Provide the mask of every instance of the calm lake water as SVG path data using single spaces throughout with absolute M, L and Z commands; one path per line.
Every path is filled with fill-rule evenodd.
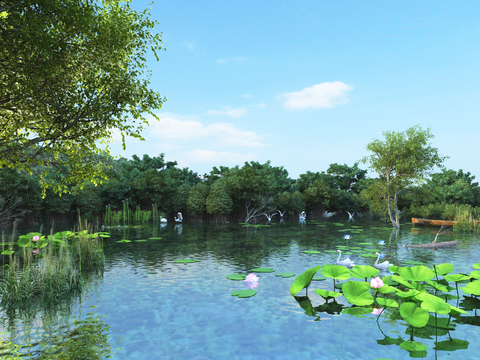
M 360 256 L 378 249 L 395 265 L 406 266 L 402 261 L 420 261 L 429 266 L 449 262 L 455 265 L 454 273 L 468 273 L 473 270 L 472 264 L 480 262 L 480 242 L 476 234 L 450 234 L 440 235 L 438 241 L 461 240 L 456 247 L 435 250 L 403 247 L 404 243 L 416 244 L 430 242 L 435 238 L 436 229 L 413 229 L 408 223 L 395 235 L 387 225 L 378 222 L 335 220 L 324 222 L 307 221 L 304 225 L 292 220 L 281 224 L 255 228 L 236 225 L 221 226 L 184 224 L 176 227 L 173 223 L 159 229 L 112 229 L 110 239 L 105 239 L 105 270 L 102 276 L 93 277 L 81 298 L 69 307 L 50 315 L 40 312 L 34 317 L 1 313 L 3 336 L 19 344 L 34 344 L 20 351 L 38 358 L 41 344 L 58 342 L 60 334 L 71 334 L 77 322 L 93 318 L 105 328 L 97 331 L 104 334 L 113 351 L 113 359 L 387 359 L 406 359 L 411 357 L 480 359 L 480 343 L 474 341 L 479 334 L 480 317 L 469 309 L 468 324 L 457 323 L 454 330 L 436 333 L 415 333 L 415 340 L 429 346 L 425 353 L 410 353 L 400 348 L 400 342 L 411 339 L 408 324 L 401 319 L 394 320 L 394 310 L 389 309 L 380 317 L 368 314 L 361 318 L 342 313 L 342 307 L 352 306 L 341 296 L 337 298 L 338 305 L 318 309 L 325 301 L 313 291 L 318 288 L 333 291 L 333 280 L 312 281 L 307 298 L 304 290 L 295 298 L 288 293 L 294 278 L 275 277 L 278 272 L 294 272 L 297 276 L 306 270 L 319 265 L 335 263 L 337 246 L 348 246 L 355 251 L 350 257 L 356 264 L 373 265 L 375 258 Z M 238 299 L 230 293 L 247 289 L 243 282 L 230 280 L 225 277 L 233 273 L 247 274 L 257 267 L 274 268 L 274 273 L 256 273 L 260 278 L 256 296 Z M 464 340 L 460 349 L 448 348 L 450 338 Z M 173 262 L 185 258 L 196 259 L 195 263 L 183 264 Z M 304 250 L 318 250 L 321 254 L 306 254 Z M 122 239 L 130 239 L 131 243 L 116 243 Z M 351 239 L 345 241 L 344 234 L 351 234 Z M 457 306 L 456 300 L 450 300 L 451 305 Z M 382 246 L 377 243 L 382 240 L 387 243 Z M 382 271 L 380 275 L 389 275 L 388 271 Z M 435 341 L 444 344 L 436 348 Z

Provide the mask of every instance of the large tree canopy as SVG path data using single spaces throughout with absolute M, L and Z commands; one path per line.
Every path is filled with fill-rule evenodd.
M 368 144 L 366 148 L 373 154 L 364 158 L 362 161 L 370 163 L 370 168 L 380 176 L 372 186 L 379 192 L 386 202 L 389 217 L 395 229 L 399 227 L 398 195 L 408 187 L 425 179 L 428 174 L 437 166 L 440 166 L 443 161 L 447 158 L 439 154 L 437 149 L 431 146 L 429 141 L 434 137 L 431 133 L 429 128 L 422 130 L 420 126 L 416 125 L 408 129 L 404 132 L 393 132 L 387 131 L 382 133 L 386 141 L 375 140 Z
M 53 184 L 56 191 L 65 191 L 67 183 L 77 183 L 84 179 L 88 179 L 95 183 L 105 177 L 102 163 L 95 160 L 101 144 L 107 147 L 115 131 L 120 131 L 125 149 L 125 136 L 132 136 L 141 139 L 141 132 L 148 123 L 143 114 L 148 113 L 155 117 L 152 111 L 160 108 L 165 100 L 160 94 L 149 89 L 150 73 L 146 68 L 146 54 L 151 48 L 156 56 L 162 45 L 160 34 L 152 32 L 157 22 L 149 19 L 148 10 L 140 13 L 131 9 L 128 4 L 115 0 L 104 0 L 101 4 L 88 0 L 0 0 L 0 97 L 0 168 L 7 167 L 31 173 L 38 172 L 43 188 Z M 69 174 L 60 184 L 50 182 L 46 175 L 52 166 Z

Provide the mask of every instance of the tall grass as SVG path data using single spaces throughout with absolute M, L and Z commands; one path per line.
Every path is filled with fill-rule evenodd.
M 470 232 L 476 232 L 480 230 L 479 212 L 479 208 L 474 208 L 468 205 L 462 205 L 456 207 L 455 218 L 456 224 L 455 222 L 454 229 L 455 231 Z
M 33 301 L 40 301 L 48 305 L 55 303 L 64 298 L 73 296 L 81 292 L 83 285 L 82 271 L 94 271 L 103 270 L 104 260 L 102 239 L 99 235 L 92 232 L 87 223 L 83 223 L 79 216 L 79 222 L 74 232 L 67 231 L 53 234 L 53 229 L 44 240 L 21 247 L 14 253 L 9 254 L 8 262 L 3 268 L 2 276 L 0 280 L 1 306 L 19 308 L 28 307 Z M 15 229 L 12 234 L 12 240 L 9 244 L 14 243 Z M 4 235 L 2 233 L 2 246 L 6 244 Z

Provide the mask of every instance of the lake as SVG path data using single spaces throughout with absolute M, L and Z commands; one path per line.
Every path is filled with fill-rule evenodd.
M 462 321 L 452 320 L 454 330 L 437 329 L 437 333 L 414 331 L 414 340 L 427 346 L 427 350 L 410 352 L 399 347 L 411 338 L 411 328 L 401 317 L 395 317 L 395 308 L 387 308 L 380 317 L 370 314 L 357 317 L 341 312 L 350 305 L 341 295 L 334 305 L 321 306 L 326 302 L 313 289 L 333 290 L 334 280 L 312 281 L 306 298 L 304 289 L 296 297 L 290 296 L 290 286 L 299 274 L 318 265 L 335 264 L 337 247 L 352 252 L 351 259 L 358 265 L 373 265 L 377 257 L 363 257 L 378 250 L 395 265 L 408 266 L 409 261 L 421 262 L 429 267 L 448 262 L 455 265 L 454 273 L 471 273 L 472 265 L 480 261 L 480 247 L 477 234 L 440 234 L 438 241 L 461 240 L 458 246 L 442 249 L 403 248 L 404 243 L 417 244 L 431 242 L 438 231 L 432 228 L 418 229 L 406 223 L 396 235 L 388 225 L 367 220 L 331 220 L 327 221 L 308 221 L 303 224 L 293 220 L 260 227 L 246 227 L 240 224 L 228 225 L 185 224 L 177 226 L 173 223 L 157 228 L 121 229 L 113 228 L 110 232 L 111 238 L 104 240 L 105 260 L 104 272 L 91 277 L 82 296 L 55 312 L 44 313 L 40 310 L 30 317 L 20 313 L 1 312 L 3 337 L 26 347 L 18 351 L 41 358 L 42 348 L 69 341 L 97 341 L 112 348 L 113 359 L 384 359 L 405 359 L 411 357 L 443 358 L 454 356 L 471 359 L 480 359 L 480 344 L 474 340 L 479 333 L 480 316 L 476 316 L 476 303 L 473 297 L 468 305 L 451 299 L 451 304 L 468 310 Z M 260 278 L 256 296 L 246 298 L 231 296 L 232 292 L 248 289 L 243 282 L 226 279 L 228 274 L 249 274 L 252 268 L 273 268 L 273 273 L 254 273 Z M 274 276 L 281 272 L 294 272 L 296 276 L 287 278 Z M 198 261 L 193 263 L 174 263 L 186 257 Z M 320 251 L 318 255 L 303 252 L 309 250 Z M 117 243 L 122 239 L 129 239 L 130 243 Z M 380 276 L 390 275 L 386 269 Z M 347 233 L 351 239 L 343 239 Z M 378 244 L 382 239 L 386 245 Z

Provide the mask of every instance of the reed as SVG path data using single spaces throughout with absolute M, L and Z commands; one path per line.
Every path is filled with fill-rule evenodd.
M 473 207 L 469 205 L 462 205 L 456 207 L 455 218 L 456 224 L 455 222 L 454 229 L 455 231 L 468 232 L 476 232 L 480 230 L 480 221 L 477 220 L 479 215 L 478 209 Z

